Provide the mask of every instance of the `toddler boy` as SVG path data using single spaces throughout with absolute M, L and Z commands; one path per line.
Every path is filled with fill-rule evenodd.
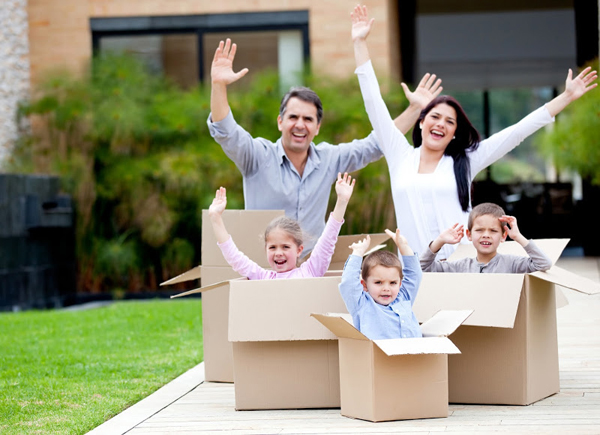
M 385 230 L 395 242 L 402 256 L 404 269 L 397 255 L 387 251 L 376 251 L 370 254 L 363 260 L 363 256 L 369 247 L 370 241 L 369 235 L 364 240 L 351 244 L 352 253 L 346 263 L 339 288 L 347 308 L 352 317 L 354 326 L 370 339 L 383 339 L 417 337 L 422 336 L 419 324 L 412 310 L 413 305 L 422 277 L 422 272 L 419 266 L 418 258 L 398 230 L 394 233 Z
M 456 224 L 443 232 L 431 243 L 421 259 L 421 268 L 426 272 L 485 273 L 528 273 L 547 270 L 552 266 L 550 259 L 543 253 L 533 241 L 527 239 L 520 233 L 515 217 L 505 215 L 501 207 L 492 203 L 483 203 L 473 208 L 469 215 L 466 235 L 473 244 L 477 252 L 476 258 L 465 258 L 454 261 L 435 261 L 435 255 L 445 243 L 453 244 L 457 243 L 463 238 L 463 225 Z M 528 257 L 498 254 L 497 249 L 507 236 L 521 245 L 527 251 Z

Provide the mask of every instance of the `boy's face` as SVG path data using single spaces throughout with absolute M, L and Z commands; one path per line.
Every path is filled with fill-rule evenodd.
M 473 244 L 478 253 L 478 257 L 480 261 L 487 257 L 494 257 L 500 244 L 506 239 L 507 235 L 506 231 L 498 218 L 491 215 L 483 215 L 474 219 L 471 230 L 467 230 L 466 233 L 468 238 Z
M 366 290 L 374 300 L 378 304 L 386 306 L 395 300 L 399 292 L 401 280 L 399 271 L 395 268 L 378 265 L 371 269 L 370 273 L 366 280 L 360 279 L 365 292 Z

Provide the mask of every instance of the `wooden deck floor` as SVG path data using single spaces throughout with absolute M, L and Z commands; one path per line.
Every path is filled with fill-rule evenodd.
M 152 434 L 205 434 L 226 432 L 230 434 L 311 434 L 326 433 L 330 434 L 385 433 L 463 433 L 468 434 L 479 433 L 600 434 L 600 294 L 589 296 L 566 290 L 564 291 L 571 304 L 558 310 L 558 328 L 561 392 L 529 406 L 501 406 L 451 405 L 449 418 L 375 423 L 341 417 L 339 409 L 323 410 L 256 411 L 234 411 L 234 385 L 204 382 L 126 432 L 131 435 Z M 597 259 L 569 258 L 559 261 L 560 266 L 600 282 Z

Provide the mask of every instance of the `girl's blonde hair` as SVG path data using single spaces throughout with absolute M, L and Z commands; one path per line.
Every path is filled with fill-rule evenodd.
M 276 218 L 270 222 L 265 231 L 264 239 L 266 244 L 267 238 L 271 231 L 277 228 L 281 229 L 287 233 L 293 238 L 298 247 L 303 245 L 304 234 L 298 222 L 291 218 L 284 216 Z

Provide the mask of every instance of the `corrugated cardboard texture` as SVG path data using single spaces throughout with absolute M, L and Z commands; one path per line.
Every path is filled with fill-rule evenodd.
M 470 274 L 448 273 L 424 273 L 422 282 L 414 304 L 413 310 L 420 322 L 430 318 L 437 312 L 441 310 L 474 310 L 473 314 L 465 320 L 464 325 L 485 326 L 508 328 L 513 327 L 525 275 L 517 274 Z
M 362 234 L 358 235 L 348 235 L 338 236 L 333 256 L 328 270 L 342 270 L 348 257 L 352 252 L 349 246 L 354 243 L 365 238 L 367 234 Z M 373 247 L 382 244 L 388 240 L 389 240 L 389 236 L 384 233 L 369 234 L 371 241 L 370 246 Z
M 221 382 L 233 382 L 233 356 L 231 344 L 228 340 L 229 298 L 229 289 L 227 284 L 222 287 L 202 293 L 203 336 L 205 377 L 206 381 Z M 209 285 L 240 276 L 229 267 L 206 267 L 202 266 L 202 285 Z
M 264 268 L 269 268 L 265 251 L 264 236 L 265 229 L 274 218 L 284 215 L 283 210 L 225 210 L 223 214 L 223 220 L 229 233 L 232 237 L 237 247 L 252 260 Z M 229 267 L 217 245 L 217 243 L 208 214 L 208 210 L 202 210 L 202 243 L 201 262 L 203 266 L 212 266 Z
M 512 329 L 465 326 L 461 326 L 452 336 L 452 340 L 461 351 L 461 355 L 450 355 L 449 360 L 449 380 L 450 402 L 455 403 L 526 405 L 546 397 L 559 391 L 558 351 L 556 327 L 556 311 L 554 289 L 554 285 L 530 277 L 522 293 L 514 326 Z
M 447 355 L 405 355 L 389 357 L 371 342 L 349 339 L 340 339 L 341 412 L 344 416 L 372 421 L 383 421 L 421 418 L 446 417 L 448 413 Z
M 340 402 L 338 344 L 337 340 L 322 340 L 318 341 L 240 342 L 233 343 L 235 376 L 235 406 L 237 410 L 274 409 L 339 408 Z
M 337 312 L 348 313 L 338 288 L 341 277 L 333 277 L 231 282 L 229 336 L 229 341 L 269 341 L 292 340 L 334 340 L 336 336 L 309 316 L 315 312 Z

